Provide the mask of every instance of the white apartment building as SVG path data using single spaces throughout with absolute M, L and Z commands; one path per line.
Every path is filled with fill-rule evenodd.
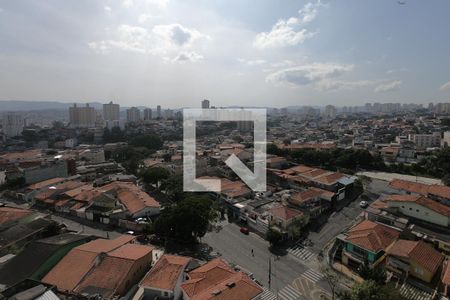
M 2 120 L 2 124 L 3 132 L 6 137 L 12 137 L 21 135 L 22 132 L 24 127 L 24 120 L 19 114 L 11 112 L 9 112 L 4 114 Z
M 436 132 L 432 134 L 410 134 L 408 137 L 409 140 L 415 143 L 417 149 L 421 149 L 423 150 L 427 148 L 438 147 L 442 146 L 441 145 L 441 134 L 438 132 Z
M 139 123 L 141 119 L 140 111 L 139 109 L 135 107 L 130 107 L 132 108 L 127 109 L 127 123 Z

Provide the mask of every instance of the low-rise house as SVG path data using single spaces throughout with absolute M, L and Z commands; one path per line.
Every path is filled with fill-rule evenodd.
M 266 164 L 267 168 L 276 169 L 282 169 L 288 165 L 286 158 L 278 156 L 274 156 L 272 157 L 268 157 L 266 161 Z
M 431 246 L 423 241 L 413 241 L 398 239 L 387 251 L 386 268 L 394 273 L 401 278 L 411 276 L 421 280 L 425 282 L 430 283 L 436 274 L 440 270 L 444 258 L 442 254 Z
M 285 205 L 281 205 L 271 209 L 269 212 L 269 223 L 272 228 L 277 228 L 281 232 L 285 234 L 288 239 L 297 235 L 298 235 L 300 229 L 307 225 L 309 222 L 309 215 L 301 211 Z
M 450 206 L 447 206 L 424 196 L 418 195 L 391 195 L 383 200 L 388 204 L 389 210 L 393 211 L 409 217 L 441 226 L 446 227 L 450 227 Z
M 59 260 L 63 257 L 73 248 L 94 239 L 90 236 L 78 235 L 70 233 L 63 234 L 38 240 L 32 241 L 25 249 L 2 265 L 0 268 L 0 284 L 3 286 L 12 286 L 28 278 L 36 280 L 40 280 L 46 273 L 54 267 Z
M 188 273 L 188 280 L 181 285 L 183 296 L 183 300 L 207 300 L 211 299 L 218 300 L 236 299 L 243 300 L 258 299 L 264 290 L 252 280 L 248 275 L 243 272 L 237 272 L 230 267 L 224 260 L 217 258 L 193 270 Z
M 25 209 L 6 207 L 0 207 L 0 255 L 4 255 L 10 252 L 16 252 L 21 247 L 29 242 L 42 237 L 46 229 L 51 225 L 55 224 L 55 222 L 48 218 L 48 216 Z
M 330 207 L 335 194 L 329 191 L 312 187 L 314 188 L 309 188 L 301 192 L 296 193 L 291 196 L 288 200 L 289 203 L 294 206 L 309 214 L 310 218 L 315 218 L 321 215 L 323 211 Z
M 110 299 L 114 297 L 122 296 L 135 284 L 141 279 L 151 266 L 153 247 L 134 244 L 135 236 L 123 235 L 111 240 L 98 239 L 74 248 L 45 275 L 41 282 L 54 285 L 61 291 L 93 296 L 94 295 L 99 295 L 106 299 Z
M 126 244 L 116 249 L 111 251 L 106 255 L 100 254 L 96 259 L 95 265 L 81 281 L 73 291 L 82 295 L 98 295 L 105 299 L 115 299 L 126 294 L 134 284 L 135 284 L 143 277 L 150 267 L 152 262 L 152 253 L 153 247 L 135 244 Z
M 400 232 L 396 229 L 367 220 L 363 220 L 363 221 L 349 229 L 345 234 L 338 236 L 338 239 L 343 242 L 342 263 L 353 269 L 358 269 L 361 265 L 366 264 L 370 266 L 375 266 L 384 260 L 386 251 L 400 236 Z
M 151 300 L 156 298 L 161 299 L 180 299 L 181 294 L 181 284 L 186 280 L 186 269 L 193 258 L 171 255 L 163 255 L 141 281 L 139 285 L 139 289 L 133 299 L 134 300 Z
M 429 198 L 440 202 L 445 205 L 450 206 L 450 187 L 441 185 L 433 184 L 427 184 L 415 182 L 398 179 L 393 179 L 388 185 L 395 190 L 400 194 L 419 195 L 425 196 Z

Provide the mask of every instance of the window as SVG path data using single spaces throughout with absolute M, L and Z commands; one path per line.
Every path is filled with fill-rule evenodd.
M 410 206 L 409 210 L 411 211 L 412 209 Z
M 419 212 L 419 209 L 416 209 L 416 212 Z
M 403 205 L 400 207 L 404 209 L 406 207 Z

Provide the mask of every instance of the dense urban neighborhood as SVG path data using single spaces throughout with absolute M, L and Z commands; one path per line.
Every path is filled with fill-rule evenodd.
M 4 113 L 0 160 L 1 199 L 0 216 L 0 286 L 5 299 L 298 299 L 362 299 L 374 292 L 384 299 L 444 299 L 450 295 L 450 186 L 450 104 L 410 105 L 369 103 L 361 107 L 284 108 L 267 110 L 267 191 L 253 192 L 226 164 L 227 158 L 235 156 L 251 169 L 253 162 L 253 125 L 248 122 L 202 122 L 197 125 L 196 174 L 199 179 L 215 179 L 221 183 L 221 192 L 183 192 L 183 110 L 128 108 L 124 110 L 117 104 L 109 102 L 97 109 L 92 105 L 74 105 L 58 120 L 45 118 L 45 111 Z M 211 110 L 218 109 L 204 99 L 200 107 Z

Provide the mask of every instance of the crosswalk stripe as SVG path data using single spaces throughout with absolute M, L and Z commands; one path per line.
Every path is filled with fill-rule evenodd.
M 304 273 L 301 275 L 304 277 L 308 279 L 309 279 L 315 283 L 316 282 L 320 281 L 322 279 L 322 275 L 320 273 L 314 272 L 316 271 L 309 269 L 311 270 L 308 270 Z
M 304 248 L 300 247 L 292 247 L 287 249 L 287 251 L 295 256 L 300 258 L 304 260 L 307 260 L 313 256 L 314 256 L 314 253 Z
M 429 300 L 433 297 L 432 296 L 431 294 L 427 292 L 415 287 L 408 284 L 403 284 L 400 288 L 400 294 L 405 298 L 411 300 Z
M 260 299 L 263 300 L 275 300 L 276 298 L 275 294 L 270 291 L 270 290 L 265 287 L 263 287 L 263 293 L 261 295 Z
M 293 287 L 289 285 L 288 285 L 278 292 L 280 299 L 287 300 L 296 300 L 300 298 L 301 296 L 301 294 Z

